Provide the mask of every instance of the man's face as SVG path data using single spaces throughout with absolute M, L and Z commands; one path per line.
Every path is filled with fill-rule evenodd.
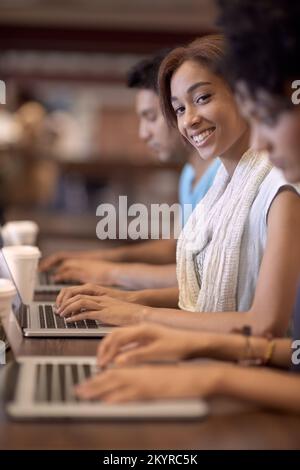
M 251 97 L 246 85 L 240 82 L 237 86 L 237 91 L 236 96 L 242 113 L 249 121 L 251 125 L 251 146 L 257 150 L 265 150 L 269 153 L 269 157 L 272 164 L 282 170 L 287 181 L 295 183 L 300 181 L 300 106 L 295 105 L 288 109 L 283 109 L 281 101 L 263 91 L 257 94 L 255 100 Z
M 139 117 L 139 136 L 147 145 L 155 156 L 161 161 L 168 161 L 175 157 L 178 150 L 178 143 L 180 146 L 180 139 L 178 133 L 174 130 L 169 128 L 161 112 L 160 108 L 158 95 L 152 90 L 143 89 L 138 91 L 136 97 L 136 110 Z

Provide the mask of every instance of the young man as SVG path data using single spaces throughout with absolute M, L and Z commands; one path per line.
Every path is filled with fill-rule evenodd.
M 54 279 L 58 282 L 69 280 L 84 282 L 93 282 L 108 286 L 118 286 L 133 289 L 176 286 L 175 260 L 176 240 L 166 240 L 148 241 L 143 243 L 111 249 L 75 252 L 59 252 L 44 259 L 41 264 L 41 270 L 57 268 Z M 220 164 L 219 160 L 210 166 L 184 146 L 177 130 L 169 128 L 162 114 L 160 107 L 157 86 L 158 69 L 167 51 L 163 51 L 156 56 L 138 63 L 130 72 L 128 78 L 128 86 L 137 90 L 136 97 L 136 109 L 139 119 L 139 136 L 151 150 L 156 158 L 161 161 L 188 160 L 182 172 L 179 185 L 180 205 L 191 204 L 193 209 L 210 187 Z

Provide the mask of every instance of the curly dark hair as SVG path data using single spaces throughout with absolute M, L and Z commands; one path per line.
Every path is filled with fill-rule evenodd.
M 165 57 L 171 50 L 171 49 L 166 48 L 161 50 L 155 55 L 149 58 L 142 60 L 132 67 L 128 74 L 127 79 L 127 84 L 129 88 L 144 89 L 151 90 L 158 94 L 158 74 L 159 68 L 162 62 Z
M 234 88 L 236 81 L 244 80 L 250 93 L 255 97 L 258 90 L 264 90 L 270 94 L 283 97 L 288 83 L 296 79 L 300 79 L 300 0 L 217 0 L 220 11 L 218 23 L 221 27 L 227 40 L 228 50 L 223 64 L 224 72 Z

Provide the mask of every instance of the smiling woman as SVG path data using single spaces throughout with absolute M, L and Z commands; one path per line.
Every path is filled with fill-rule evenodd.
M 189 46 L 175 49 L 164 60 L 160 69 L 159 84 L 162 110 L 170 124 L 177 128 L 185 139 L 197 150 L 202 159 L 207 160 L 220 156 L 227 170 L 232 173 L 242 154 L 249 147 L 249 129 L 245 119 L 241 116 L 229 86 L 220 73 L 221 62 L 224 54 L 224 41 L 222 35 L 209 35 L 194 41 Z
M 179 238 L 177 246 L 177 276 L 179 291 L 173 288 L 171 293 L 165 289 L 121 294 L 117 292 L 103 292 L 95 299 L 86 292 L 84 287 L 76 291 L 76 296 L 71 292 L 65 292 L 58 300 L 61 315 L 70 317 L 70 321 L 86 317 L 118 325 L 136 323 L 144 320 L 173 326 L 210 331 L 228 332 L 249 325 L 256 334 L 282 335 L 286 332 L 294 303 L 300 260 L 300 221 L 297 215 L 300 211 L 300 202 L 295 188 L 287 183 L 279 172 L 272 167 L 265 153 L 256 152 L 249 148 L 249 126 L 239 111 L 231 89 L 219 70 L 219 63 L 223 57 L 223 38 L 219 35 L 211 35 L 197 40 L 188 46 L 175 49 L 162 62 L 159 75 L 159 88 L 163 112 L 170 124 L 176 126 L 183 137 L 196 149 L 200 158 L 210 160 L 220 157 L 222 164 L 215 178 L 213 185 L 186 224 Z M 85 312 L 79 313 L 81 308 L 86 308 Z
M 183 310 L 207 312 L 218 311 L 249 311 L 256 303 L 253 297 L 264 249 L 266 245 L 267 221 L 270 229 L 271 216 L 269 210 L 284 183 L 283 178 L 275 171 L 267 160 L 265 154 L 253 152 L 249 147 L 249 126 L 239 111 L 231 89 L 221 73 L 221 65 L 224 58 L 224 38 L 220 35 L 211 35 L 196 40 L 188 46 L 175 49 L 165 59 L 160 67 L 159 82 L 162 109 L 169 122 L 178 128 L 183 137 L 193 145 L 201 158 L 209 160 L 219 156 L 224 166 L 215 179 L 214 186 L 202 203 L 197 206 L 194 215 L 194 220 L 190 220 L 184 229 L 177 245 L 177 270 L 180 294 L 179 305 Z

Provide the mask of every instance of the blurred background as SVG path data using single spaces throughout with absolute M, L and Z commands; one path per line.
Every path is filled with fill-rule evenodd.
M 157 162 L 138 138 L 138 123 L 134 109 L 135 92 L 126 88 L 126 75 L 129 68 L 142 58 L 164 47 L 171 47 L 186 43 L 196 37 L 214 30 L 215 9 L 212 0 L 0 0 L 0 79 L 6 83 L 6 105 L 0 105 L 0 211 L 1 221 L 16 219 L 33 219 L 40 225 L 40 244 L 44 252 L 53 251 L 54 247 L 91 247 L 98 244 L 95 231 L 97 222 L 96 207 L 103 202 L 117 203 L 119 195 L 128 195 L 128 204 L 139 202 L 146 204 L 177 201 L 177 183 L 181 165 L 174 163 L 162 164 Z

